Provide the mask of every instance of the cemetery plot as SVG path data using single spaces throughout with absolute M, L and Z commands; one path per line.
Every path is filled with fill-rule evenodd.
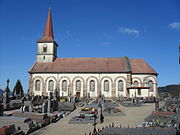
M 119 116 L 126 115 L 122 112 L 122 108 L 119 103 L 117 103 L 110 101 L 105 101 L 103 104 L 103 112 L 104 116 Z
M 157 128 L 126 128 L 112 127 L 108 127 L 104 129 L 101 130 L 103 131 L 100 131 L 100 133 L 93 134 L 96 135 L 176 135 L 176 130 L 172 128 L 163 128 L 165 129 Z
M 39 128 L 35 121 L 32 120 L 32 119 L 24 117 L 18 117 L 11 116 L 7 117 L 1 117 L 0 120 L 0 127 L 8 126 L 11 125 L 15 125 L 16 130 L 20 129 L 19 128 L 19 126 L 21 130 L 26 134 L 30 133 Z
M 69 122 L 71 124 L 84 124 L 92 123 L 96 122 L 94 121 L 99 122 L 99 119 L 98 108 L 97 104 L 92 104 L 94 105 L 87 105 L 81 109 L 80 113 L 75 115 Z

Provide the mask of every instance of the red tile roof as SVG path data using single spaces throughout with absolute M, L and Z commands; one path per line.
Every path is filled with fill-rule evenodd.
M 54 73 L 52 72 L 59 73 L 124 73 L 131 72 L 131 68 L 133 69 L 132 73 L 144 73 L 156 74 L 156 73 L 144 60 L 140 59 L 130 59 L 129 61 L 127 57 L 111 57 L 105 58 L 99 57 L 101 58 L 57 58 L 53 61 L 55 62 L 43 63 L 35 63 L 31 70 L 28 72 L 33 73 Z M 130 63 L 129 65 L 129 62 L 132 62 L 132 64 Z M 137 63 L 137 64 L 135 63 L 136 61 Z M 129 66 L 133 65 L 132 66 L 132 67 Z
M 132 72 L 133 73 L 143 74 L 144 73 L 157 74 L 153 68 L 146 62 L 145 63 L 144 59 L 129 59 L 131 64 Z
M 48 41 L 53 42 L 54 40 L 53 31 L 52 18 L 51 14 L 51 10 L 49 8 L 48 13 L 48 15 L 46 23 L 45 28 L 43 35 L 40 40 L 37 41 L 40 42 L 48 42 L 46 41 L 50 42 Z

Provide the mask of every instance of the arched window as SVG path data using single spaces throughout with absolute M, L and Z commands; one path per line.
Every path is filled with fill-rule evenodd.
M 82 81 L 78 80 L 76 82 L 76 91 L 81 91 L 81 82 Z
M 134 81 L 134 85 L 133 83 L 134 87 L 138 87 L 139 86 L 139 82 L 138 81 Z
M 45 43 L 43 46 L 43 52 L 46 53 L 47 51 L 47 45 Z
M 64 80 L 62 82 L 62 91 L 67 91 L 67 82 L 68 81 Z
M 150 80 L 148 83 L 149 91 L 153 91 L 153 81 Z
M 54 81 L 52 80 L 50 80 L 48 84 L 48 89 L 49 91 L 53 91 L 54 87 Z
M 124 86 L 123 81 L 121 80 L 119 81 L 118 82 L 118 91 L 123 91 L 124 89 L 123 90 Z
M 35 90 L 39 91 L 40 89 L 40 80 L 36 80 L 35 85 Z
M 106 80 L 104 82 L 104 91 L 109 91 L 109 82 L 110 81 Z
M 95 81 L 93 80 L 91 80 L 89 85 L 90 85 L 89 89 L 90 87 L 90 91 L 95 91 Z

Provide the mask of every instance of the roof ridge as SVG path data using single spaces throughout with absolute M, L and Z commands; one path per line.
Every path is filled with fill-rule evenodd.
M 59 57 L 55 59 L 59 59 L 60 58 L 60 59 L 67 58 L 123 58 L 125 57 Z
M 130 60 L 132 60 L 137 59 L 135 60 L 140 59 L 144 60 L 144 58 L 130 58 Z
M 126 55 L 124 58 L 125 64 L 127 68 L 128 72 L 132 72 L 132 70 L 130 62 L 128 57 Z
M 29 70 L 28 69 L 29 74 L 33 69 L 37 63 L 36 61 L 34 64 L 33 62 L 33 64 Z

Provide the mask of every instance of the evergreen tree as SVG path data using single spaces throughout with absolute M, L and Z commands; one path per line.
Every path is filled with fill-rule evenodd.
M 19 96 L 22 97 L 23 93 L 23 88 L 21 84 L 20 80 L 17 80 L 16 84 L 13 90 L 13 96 L 21 95 Z

